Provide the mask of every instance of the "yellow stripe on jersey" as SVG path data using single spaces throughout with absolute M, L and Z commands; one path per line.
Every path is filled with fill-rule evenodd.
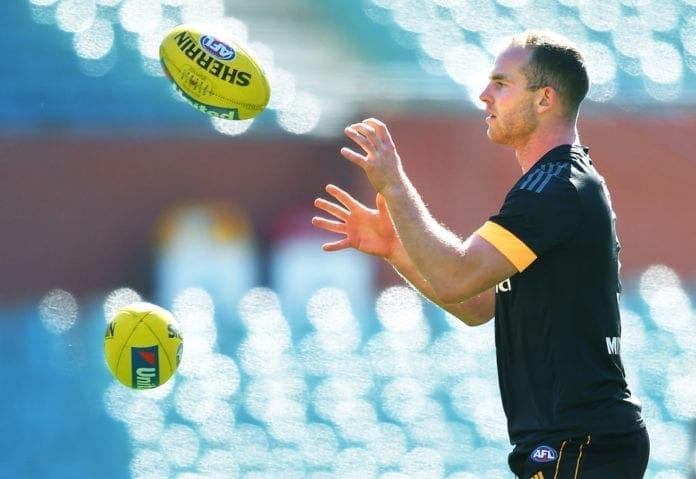
M 517 270 L 521 272 L 529 266 L 537 257 L 535 253 L 521 240 L 512 233 L 503 227 L 491 221 L 486 221 L 475 233 L 490 243 L 514 265 Z

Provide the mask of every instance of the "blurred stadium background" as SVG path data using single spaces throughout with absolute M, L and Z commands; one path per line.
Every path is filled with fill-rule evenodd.
M 696 3 L 692 0 L 78 0 L 10 0 L 0 6 L 0 266 L 0 476 L 11 478 L 352 478 L 361 479 L 510 477 L 505 462 L 509 448 L 497 388 L 491 324 L 469 329 L 422 301 L 383 264 L 350 252 L 324 254 L 319 246 L 326 238 L 311 229 L 312 201 L 332 181 L 370 201 L 373 195 L 361 174 L 338 157 L 344 124 L 373 115 L 388 120 L 409 172 L 438 218 L 464 236 L 494 212 L 519 171 L 509 151 L 487 143 L 478 97 L 500 39 L 523 28 L 545 28 L 565 33 L 585 49 L 594 84 L 581 121 L 581 135 L 612 190 L 623 249 L 623 352 L 630 383 L 643 403 L 652 438 L 651 479 L 693 479 L 696 406 L 696 319 L 692 302 L 696 288 L 696 226 L 691 209 L 696 200 Z M 163 32 L 179 22 L 221 22 L 258 54 L 270 77 L 273 91 L 270 109 L 250 123 L 211 120 L 178 99 L 161 74 L 156 51 Z M 186 341 L 181 372 L 165 386 L 149 392 L 131 392 L 112 381 L 100 350 L 106 321 L 117 307 L 139 298 L 170 308 L 180 318 Z

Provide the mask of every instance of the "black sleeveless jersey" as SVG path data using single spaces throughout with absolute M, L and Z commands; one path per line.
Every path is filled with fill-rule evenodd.
M 574 145 L 561 145 L 549 151 L 516 183 L 506 197 L 500 212 L 483 225 L 476 233 L 488 241 L 514 264 L 519 272 L 496 286 L 495 333 L 500 391 L 511 443 L 522 444 L 594 434 L 627 432 L 643 427 L 640 406 L 628 389 L 620 356 L 621 331 L 618 298 L 620 290 L 618 253 L 619 245 L 615 229 L 615 218 L 604 180 L 596 171 L 585 147 Z

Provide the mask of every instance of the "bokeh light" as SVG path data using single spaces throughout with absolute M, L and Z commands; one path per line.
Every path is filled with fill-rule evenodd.
M 288 132 L 295 134 L 302 134 L 311 132 L 316 127 L 320 120 L 322 107 L 319 100 L 314 95 L 304 92 L 297 92 L 292 99 L 279 113 L 278 118 L 279 125 Z
M 283 110 L 289 107 L 296 94 L 296 79 L 290 72 L 281 68 L 273 68 L 268 74 L 269 81 L 272 92 L 268 107 L 269 109 Z
M 136 291 L 130 288 L 124 287 L 115 290 L 107 294 L 103 307 L 104 317 L 107 323 L 114 317 L 118 310 L 132 303 L 139 302 L 143 300 L 140 294 Z
M 214 24 L 225 17 L 225 3 L 221 0 L 188 0 L 181 3 L 181 23 L 194 23 L 199 24 L 212 23 Z
M 251 127 L 254 122 L 254 119 L 246 120 L 228 120 L 217 118 L 212 118 L 211 121 L 215 130 L 225 135 L 234 136 L 240 135 L 246 132 Z
M 156 61 L 161 76 L 162 74 L 162 69 L 159 63 L 159 48 L 162 40 L 168 31 L 176 26 L 175 20 L 162 18 L 154 27 L 138 33 L 138 48 L 145 59 L 151 59 Z
M 696 13 L 684 19 L 683 25 L 680 34 L 680 38 L 685 51 L 692 55 L 696 55 Z
M 676 28 L 680 22 L 681 10 L 681 6 L 678 4 L 679 0 L 660 0 L 659 2 L 653 1 L 638 1 L 636 6 L 640 16 L 645 19 L 651 30 L 658 32 L 668 32 Z
M 333 472 L 335 476 L 347 479 L 372 479 L 377 477 L 378 470 L 377 461 L 373 454 L 363 448 L 355 447 L 347 448 L 340 452 L 337 460 L 334 465 Z
M 404 473 L 403 476 L 408 478 L 415 477 L 442 477 L 445 471 L 444 461 L 441 453 L 434 449 L 422 447 L 417 447 L 405 454 L 401 461 L 401 469 Z
M 600 32 L 614 31 L 621 20 L 621 6 L 618 0 L 589 0 L 580 2 L 578 7 L 581 21 L 590 29 Z
M 99 18 L 92 23 L 90 27 L 75 34 L 73 41 L 73 46 L 77 55 L 82 58 L 89 60 L 99 60 L 108 54 L 114 46 L 114 39 L 115 35 L 111 23 L 103 19 Z
M 128 428 L 130 436 L 136 441 L 140 443 L 154 443 L 161 435 L 165 426 L 165 420 L 164 413 L 155 400 L 149 398 L 134 396 L 127 404 L 124 416 L 124 421 Z
M 74 33 L 83 31 L 91 27 L 97 16 L 97 6 L 95 0 L 61 0 L 57 7 L 55 14 L 56 22 L 57 26 L 64 31 Z
M 138 33 L 143 34 L 156 29 L 162 20 L 162 4 L 157 0 L 144 1 L 138 0 L 123 0 L 120 7 L 119 14 L 120 22 L 124 29 L 133 33 Z
M 494 23 L 497 17 L 496 12 L 495 2 L 491 0 L 464 0 L 466 1 L 457 2 L 450 6 L 451 13 L 454 20 L 463 30 L 475 32 L 479 32 L 483 31 Z
M 79 311 L 77 301 L 73 295 L 67 291 L 59 289 L 55 289 L 47 293 L 41 300 L 39 304 L 39 316 L 44 327 L 53 334 L 63 334 L 73 328 L 78 318 Z
M 450 48 L 447 52 L 444 59 L 445 68 L 448 74 L 457 82 L 465 86 L 469 92 L 469 96 L 472 102 L 478 105 L 482 104 L 478 97 L 485 87 L 492 65 L 493 58 L 481 48 L 475 45 L 470 45 L 466 44 Z
M 195 430 L 188 426 L 174 423 L 170 425 L 164 430 L 160 440 L 160 448 L 163 454 L 172 465 L 179 468 L 189 467 L 194 464 L 199 455 L 200 445 L 200 440 L 198 435 Z
M 168 479 L 170 474 L 169 464 L 161 453 L 155 450 L 147 448 L 143 448 L 136 452 L 130 466 L 131 476 L 132 479 Z
M 689 348 L 696 353 L 695 335 L 693 325 L 694 318 L 691 312 L 691 304 L 678 276 L 672 269 L 663 265 L 654 265 L 644 272 L 640 280 L 640 293 L 648 304 L 652 318 L 662 330 L 675 334 L 675 337 L 681 339 L 682 335 L 686 335 L 680 345 L 685 348 Z
M 673 45 L 663 42 L 655 41 L 645 46 L 642 54 L 640 58 L 643 71 L 648 79 L 658 83 L 667 84 L 675 83 L 679 81 L 683 72 L 683 65 L 681 55 Z

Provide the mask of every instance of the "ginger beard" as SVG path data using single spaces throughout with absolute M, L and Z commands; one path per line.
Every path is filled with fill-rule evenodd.
M 487 121 L 488 124 L 487 133 L 488 138 L 495 143 L 515 147 L 524 144 L 536 130 L 538 125 L 538 119 L 535 111 L 534 96 L 531 92 L 525 92 L 521 99 L 510 107 L 503 105 L 496 105 L 495 115 Z

